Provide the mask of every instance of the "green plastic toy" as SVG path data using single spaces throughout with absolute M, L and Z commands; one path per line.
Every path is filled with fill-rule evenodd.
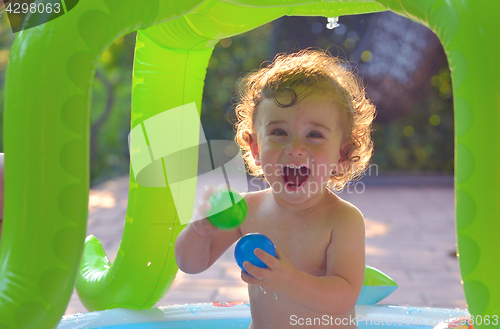
M 208 219 L 214 226 L 222 230 L 231 230 L 240 226 L 246 218 L 247 212 L 247 204 L 245 200 L 235 189 L 226 188 L 218 191 L 207 200 L 212 205 L 211 209 L 207 211 Z

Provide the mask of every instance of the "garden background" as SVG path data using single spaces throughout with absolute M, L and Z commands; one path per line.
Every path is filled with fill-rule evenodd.
M 450 74 L 445 54 L 437 37 L 427 28 L 390 12 L 371 14 L 339 17 L 339 26 L 332 30 L 326 28 L 327 19 L 320 17 L 284 17 L 251 31 L 235 37 L 224 39 L 216 46 L 208 68 L 203 99 L 201 119 L 207 139 L 234 139 L 232 123 L 233 87 L 238 78 L 247 72 L 257 69 L 265 61 L 270 61 L 280 52 L 288 53 L 309 47 L 327 49 L 334 55 L 348 60 L 362 79 L 368 94 L 377 107 L 378 114 L 373 127 L 375 152 L 371 162 L 377 166 L 369 175 L 453 175 L 453 110 Z M 127 138 L 130 128 L 132 74 L 135 40 L 135 32 L 119 38 L 104 52 L 97 68 L 92 94 L 91 127 L 91 187 L 109 179 L 129 173 L 129 156 Z M 0 24 L 0 130 L 3 131 L 3 109 L 5 77 L 10 49 L 14 37 L 4 12 Z M 0 133 L 0 152 L 3 152 L 3 133 Z

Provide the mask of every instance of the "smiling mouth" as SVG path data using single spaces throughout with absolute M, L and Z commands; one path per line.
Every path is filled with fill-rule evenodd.
M 293 188 L 298 188 L 302 186 L 307 180 L 310 174 L 310 169 L 304 166 L 286 166 L 283 171 L 283 179 L 286 187 Z

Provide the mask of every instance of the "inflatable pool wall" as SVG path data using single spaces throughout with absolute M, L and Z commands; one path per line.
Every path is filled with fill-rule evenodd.
M 227 329 L 242 328 L 247 329 L 251 320 L 250 310 L 248 302 L 237 302 L 218 303 L 175 305 L 145 310 L 116 309 L 64 316 L 58 327 L 58 329 L 141 329 L 158 329 L 162 328 L 177 329 Z M 424 329 L 432 328 L 437 325 L 449 323 L 454 318 L 461 317 L 465 318 L 468 313 L 462 310 L 454 310 L 434 308 L 422 308 L 407 306 L 366 305 L 356 306 L 356 318 L 345 318 L 344 325 L 348 321 L 358 325 L 358 329 L 375 328 Z M 290 325 L 301 327 L 314 323 L 330 328 L 336 324 L 334 319 L 326 315 L 316 318 L 300 318 L 293 315 L 290 318 Z
M 18 33 L 11 50 L 6 79 L 4 116 L 5 188 L 4 230 L 0 253 L 0 328 L 54 328 L 63 314 L 76 281 L 80 297 L 89 310 L 123 307 L 145 309 L 154 305 L 169 287 L 177 270 L 173 254 L 173 244 L 182 227 L 177 217 L 171 191 L 162 170 L 162 155 L 154 138 L 156 134 L 145 127 L 146 120 L 160 113 L 183 106 L 195 108 L 199 115 L 206 68 L 214 46 L 221 39 L 240 34 L 285 15 L 333 17 L 390 10 L 428 26 L 438 35 L 446 51 L 452 75 L 455 113 L 457 239 L 461 272 L 470 313 L 478 315 L 499 314 L 500 300 L 498 249 L 500 171 L 491 165 L 500 161 L 497 132 L 500 120 L 498 91 L 500 87 L 498 54 L 500 46 L 498 42 L 500 2 L 488 0 L 365 0 L 342 1 L 272 0 L 180 1 L 82 0 L 68 13 L 47 23 Z M 87 215 L 89 180 L 89 118 L 91 89 L 97 62 L 103 52 L 115 39 L 133 31 L 138 31 L 134 67 L 131 129 L 141 125 L 144 132 L 144 151 L 150 151 L 149 159 L 143 168 L 161 176 L 165 187 L 149 187 L 138 184 L 132 169 L 125 227 L 119 251 L 113 265 L 106 261 L 99 242 L 91 237 L 84 246 Z

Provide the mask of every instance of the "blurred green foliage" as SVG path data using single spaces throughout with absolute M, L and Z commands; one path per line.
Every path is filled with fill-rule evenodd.
M 111 87 L 114 95 L 114 100 L 109 115 L 99 129 L 91 138 L 97 139 L 94 144 L 95 151 L 91 160 L 91 184 L 94 185 L 118 175 L 128 174 L 129 166 L 128 135 L 130 130 L 132 75 L 133 61 L 136 33 L 131 33 L 116 40 L 103 54 L 96 69 Z M 92 92 L 91 124 L 95 125 L 106 109 L 106 102 L 110 92 L 101 79 L 95 79 Z
M 231 117 L 233 88 L 236 81 L 246 72 L 257 69 L 265 60 L 271 60 L 277 52 L 289 52 L 311 46 L 327 48 L 335 55 L 346 58 L 353 52 L 367 27 L 367 15 L 341 17 L 345 29 L 342 33 L 324 29 L 327 19 L 319 17 L 308 17 L 299 25 L 291 18 L 283 18 L 241 35 L 221 40 L 215 48 L 207 70 L 201 118 L 207 139 L 234 139 Z M 449 71 L 446 66 L 433 75 L 429 94 L 419 102 L 411 113 L 386 123 L 375 122 L 374 127 L 375 154 L 372 162 L 378 165 L 379 172 L 391 170 L 453 172 L 453 117 Z M 105 112 L 110 90 L 114 93 L 112 106 L 103 124 L 95 134 L 95 151 L 91 164 L 91 185 L 95 184 L 116 176 L 129 173 L 129 157 L 127 139 L 130 128 L 131 88 L 135 33 L 117 39 L 103 55 L 96 69 L 103 78 L 96 78 L 93 84 L 91 122 L 96 124 Z M 3 113 L 3 92 L 5 71 L 13 35 L 4 16 L 0 23 L 0 109 Z M 0 150 L 3 149 L 3 137 L 0 133 Z M 4 116 L 0 115 L 0 126 Z
M 451 90 L 441 84 L 432 89 L 425 99 L 415 106 L 415 110 L 404 116 L 389 122 L 383 123 L 375 122 L 373 126 L 373 137 L 375 148 L 372 163 L 377 164 L 380 171 L 406 171 L 417 172 L 428 171 L 436 173 L 453 173 L 454 167 L 454 124 L 451 97 Z M 446 77 L 449 85 L 449 68 L 441 68 L 440 75 Z
M 5 95 L 4 96 L 5 78 L 5 73 L 8 63 L 10 52 L 11 45 L 14 39 L 14 35 L 11 30 L 8 19 L 7 20 L 7 15 L 1 15 L 0 18 L 0 128 L 2 133 L 0 135 L 0 151 L 3 152 L 3 107 Z
M 234 132 L 223 113 L 231 114 L 232 105 L 230 97 L 234 83 L 243 73 L 257 69 L 263 61 L 273 59 L 276 53 L 284 52 L 288 53 L 309 47 L 327 49 L 334 55 L 349 60 L 369 27 L 372 17 L 377 14 L 362 15 L 341 17 L 342 28 L 333 31 L 325 28 L 326 19 L 321 17 L 285 17 L 245 34 L 221 41 L 215 48 L 209 67 L 206 81 L 202 112 L 202 122 L 208 139 L 234 139 Z M 414 172 L 427 172 L 452 174 L 454 169 L 454 127 L 450 72 L 447 65 L 429 75 L 433 78 L 425 82 L 427 91 L 422 99 L 414 105 L 414 109 L 407 114 L 386 122 L 376 119 L 373 126 L 373 137 L 375 148 L 372 164 L 376 164 L 380 175 L 388 171 Z M 361 51 L 362 56 L 370 55 L 369 51 Z M 355 69 L 358 63 L 351 62 Z
M 234 119 L 232 111 L 234 88 L 236 81 L 243 75 L 248 72 L 259 68 L 260 64 L 267 59 L 270 45 L 269 40 L 273 30 L 273 25 L 270 23 L 254 30 L 234 37 L 221 40 L 215 48 L 207 69 L 202 106 L 201 120 L 207 139 L 225 139 L 230 140 L 234 139 L 234 133 L 231 121 Z

